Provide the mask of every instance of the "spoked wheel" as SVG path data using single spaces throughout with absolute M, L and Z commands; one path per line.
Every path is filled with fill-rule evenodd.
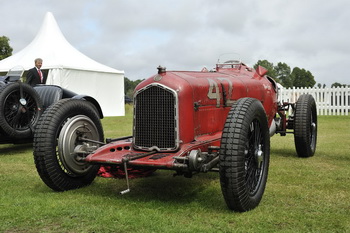
M 37 170 L 42 180 L 52 189 L 56 191 L 63 191 L 77 188 L 91 184 L 96 176 L 99 166 L 86 163 L 84 159 L 87 155 L 99 147 L 99 142 L 103 142 L 104 139 L 102 126 L 95 107 L 89 101 L 69 99 L 63 99 L 54 104 L 45 111 L 37 125 L 34 136 L 34 157 Z
M 270 154 L 270 139 L 268 125 L 266 115 L 263 106 L 258 100 L 251 98 L 241 98 L 232 107 L 227 117 L 223 132 L 221 141 L 219 169 L 220 173 L 220 180 L 222 192 L 227 205 L 231 210 L 242 212 L 255 208 L 261 201 L 265 188 L 267 180 Z
M 314 155 L 316 149 L 317 135 L 317 119 L 316 104 L 314 99 L 310 94 L 305 94 L 300 96 L 296 104 L 294 116 L 294 138 L 296 150 L 299 157 L 310 157 Z
M 26 84 L 18 83 L 12 83 L 7 85 L 0 87 L 0 132 L 6 136 L 19 139 L 27 138 L 32 137 L 35 126 L 40 118 L 42 105 L 40 98 L 37 92 L 30 86 Z

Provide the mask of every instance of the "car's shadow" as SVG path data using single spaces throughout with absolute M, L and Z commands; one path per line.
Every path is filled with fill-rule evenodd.
M 278 149 L 274 148 L 272 149 L 271 150 L 271 154 L 275 156 L 286 157 L 297 157 L 296 151 L 292 149 L 288 148 L 282 148 Z
M 0 156 L 15 155 L 13 154 L 23 153 L 33 148 L 33 143 L 26 143 L 24 144 L 6 144 L 0 145 Z
M 192 178 L 186 178 L 182 176 L 173 177 L 171 171 L 157 171 L 149 177 L 133 179 L 130 180 L 130 192 L 121 196 L 120 192 L 126 189 L 126 179 L 113 179 L 97 178 L 93 185 L 88 188 L 90 194 L 103 196 L 109 199 L 111 198 L 122 199 L 125 201 L 129 200 L 133 202 L 141 202 L 146 205 L 150 202 L 165 202 L 174 206 L 179 206 L 180 209 L 185 204 L 189 204 L 193 202 L 201 203 L 199 204 L 205 208 L 221 211 L 226 209 L 227 210 L 220 186 L 219 174 L 215 173 L 199 174 Z

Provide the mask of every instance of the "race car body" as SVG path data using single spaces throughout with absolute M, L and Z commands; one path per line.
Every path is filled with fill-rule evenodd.
M 168 72 L 160 66 L 158 74 L 148 79 L 136 87 L 134 99 L 134 124 L 132 140 L 125 140 L 113 142 L 107 147 L 101 148 L 86 158 L 88 162 L 107 164 L 121 164 L 127 153 L 131 158 L 134 153 L 140 156 L 150 154 L 142 158 L 129 161 L 129 165 L 142 166 L 147 166 L 170 169 L 179 169 L 184 166 L 181 158 L 186 156 L 192 150 L 208 151 L 208 147 L 219 147 L 223 128 L 228 114 L 234 102 L 243 97 L 248 97 L 260 100 L 265 110 L 269 126 L 273 122 L 277 109 L 277 94 L 276 85 L 272 79 L 260 75 L 254 70 L 243 64 L 235 64 L 226 63 L 218 66 L 216 72 L 180 72 L 176 71 Z M 263 68 L 259 66 L 260 72 L 267 72 Z

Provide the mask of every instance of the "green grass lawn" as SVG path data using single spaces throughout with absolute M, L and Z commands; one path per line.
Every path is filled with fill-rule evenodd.
M 150 177 L 131 180 L 131 192 L 122 196 L 118 193 L 127 187 L 124 179 L 109 179 L 97 177 L 93 184 L 81 189 L 64 192 L 54 192 L 42 182 L 36 171 L 33 159 L 31 144 L 19 145 L 0 145 L 0 232 L 236 232 L 350 232 L 350 116 L 321 116 L 319 120 L 318 142 L 315 156 L 305 159 L 296 157 L 293 135 L 282 137 L 275 135 L 271 140 L 271 161 L 267 187 L 262 201 L 256 209 L 245 213 L 236 213 L 229 210 L 224 203 L 217 173 L 200 174 L 190 179 L 182 177 L 173 177 L 173 171 L 157 171 Z M 103 119 L 103 123 L 106 137 L 115 137 L 131 135 L 132 119 L 131 110 L 129 106 L 125 117 L 111 117 Z

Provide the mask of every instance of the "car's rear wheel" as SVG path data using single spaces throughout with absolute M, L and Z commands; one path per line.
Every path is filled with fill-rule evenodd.
M 232 107 L 227 117 L 222 136 L 220 150 L 220 160 L 219 165 L 221 189 L 225 200 L 228 207 L 234 211 L 243 212 L 254 208 L 259 205 L 263 195 L 267 181 L 270 153 L 270 139 L 267 119 L 266 114 L 262 105 L 258 100 L 251 98 L 241 98 Z
M 19 139 L 28 138 L 33 136 L 33 131 L 40 117 L 41 113 L 42 103 L 40 98 L 36 91 L 30 86 L 26 84 L 20 83 L 11 83 L 0 87 L 0 132 L 4 135 L 13 138 Z
M 299 157 L 310 157 L 314 155 L 316 149 L 317 135 L 317 117 L 316 104 L 314 99 L 310 94 L 305 94 L 300 96 L 296 103 L 294 115 L 294 138 L 296 150 Z
M 37 170 L 42 180 L 52 189 L 56 191 L 62 191 L 79 188 L 91 184 L 96 175 L 100 166 L 88 164 L 84 161 L 84 157 L 87 156 L 88 152 L 97 149 L 99 144 L 90 140 L 102 142 L 104 139 L 102 126 L 97 112 L 95 108 L 92 104 L 85 100 L 63 99 L 52 105 L 45 111 L 37 125 L 34 136 L 34 158 Z

